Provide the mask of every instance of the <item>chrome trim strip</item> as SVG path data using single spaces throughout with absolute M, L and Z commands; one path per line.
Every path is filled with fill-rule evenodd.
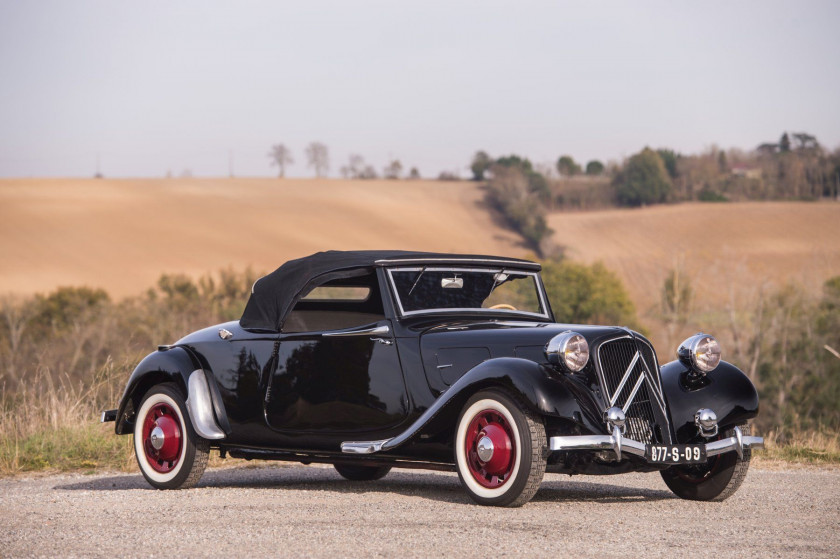
M 386 325 L 379 325 L 381 326 L 370 327 L 359 329 L 347 330 L 343 330 L 324 332 L 321 335 L 325 337 L 344 337 L 357 336 L 380 335 L 385 335 L 390 333 L 390 328 Z
M 217 424 L 213 414 L 213 408 L 208 385 L 203 369 L 196 369 L 191 374 L 188 381 L 188 396 L 186 403 L 191 423 L 196 433 L 204 439 L 221 439 L 226 436 Z
M 616 391 L 610 399 L 610 407 L 614 406 L 617 399 L 634 369 L 636 364 L 641 356 L 639 351 L 636 352 L 629 366 L 626 370 L 622 378 Z
M 636 395 L 641 386 L 646 380 L 646 375 L 643 373 L 639 378 L 635 385 L 622 409 L 622 411 L 626 414 Z
M 457 258 L 456 258 L 419 258 L 395 259 L 383 259 L 375 261 L 374 264 L 379 265 L 404 264 L 429 263 L 477 263 L 498 265 L 500 264 L 508 266 L 540 270 L 542 266 L 537 262 L 496 259 Z
M 616 427 L 611 435 L 554 436 L 549 439 L 550 451 L 563 451 L 586 450 L 596 451 L 603 450 L 613 450 L 620 461 L 622 453 L 626 453 L 645 458 L 646 444 L 622 436 Z M 735 427 L 735 436 L 705 444 L 706 456 L 710 457 L 734 451 L 742 458 L 744 449 L 759 449 L 764 448 L 764 441 L 763 437 L 744 436 L 739 428 Z
M 642 338 L 635 337 L 634 339 L 638 342 L 640 342 L 647 346 L 650 350 L 655 360 L 658 360 L 657 354 L 652 345 L 646 339 Z M 661 383 L 661 377 L 657 374 L 658 375 L 653 375 L 657 384 L 660 395 L 663 394 L 663 391 Z M 643 357 L 645 364 L 649 366 L 646 362 Z M 663 402 L 663 412 L 664 410 L 664 400 Z

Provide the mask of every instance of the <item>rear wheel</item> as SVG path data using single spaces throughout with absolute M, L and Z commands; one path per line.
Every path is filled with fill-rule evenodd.
M 703 501 L 722 501 L 733 495 L 742 484 L 746 476 L 751 458 L 751 449 L 744 448 L 742 458 L 734 451 L 712 457 L 703 465 L 693 465 L 673 466 L 660 472 L 667 486 L 678 496 L 684 499 Z M 742 435 L 750 435 L 750 429 L 747 424 L 739 425 Z M 721 435 L 724 439 L 735 435 L 734 429 L 730 429 Z
M 380 479 L 387 475 L 392 468 L 389 466 L 375 466 L 348 464 L 334 464 L 334 467 L 339 474 L 346 479 L 353 481 L 372 481 Z
M 142 474 L 151 485 L 158 489 L 169 489 L 188 488 L 196 485 L 204 472 L 209 454 L 209 442 L 196 434 L 187 418 L 186 404 L 176 385 L 167 383 L 155 386 L 144 396 L 135 420 L 134 437 L 135 455 Z
M 546 435 L 544 426 L 538 418 L 501 391 L 490 390 L 477 393 L 466 402 L 459 420 L 455 440 L 455 457 L 458 474 L 462 484 L 472 499 L 483 505 L 506 506 L 520 506 L 528 502 L 537 491 L 544 475 L 546 464 Z

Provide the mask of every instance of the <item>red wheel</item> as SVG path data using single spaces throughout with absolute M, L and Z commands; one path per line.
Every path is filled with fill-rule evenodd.
M 162 473 L 167 473 L 173 470 L 179 462 L 183 446 L 180 419 L 172 407 L 166 401 L 152 406 L 147 413 L 143 422 L 142 433 L 142 441 L 146 459 L 150 466 L 156 471 Z
M 465 441 L 465 451 L 470 472 L 475 480 L 484 487 L 495 488 L 502 486 L 509 480 L 515 464 L 516 452 L 514 442 L 515 436 L 509 423 L 502 413 L 494 409 L 486 409 L 478 412 L 471 421 L 467 430 Z
M 530 500 L 536 492 L 543 477 L 546 464 L 545 458 L 547 450 L 545 428 L 536 416 L 500 391 L 484 391 L 473 396 L 466 403 L 459 419 L 455 440 L 455 460 L 460 480 L 471 497 L 480 504 L 503 506 L 520 506 Z
M 146 394 L 137 411 L 134 430 L 135 455 L 143 475 L 152 486 L 159 489 L 174 489 L 184 487 L 191 487 L 197 484 L 206 466 L 209 453 L 209 441 L 196 436 L 188 419 L 185 402 L 177 387 L 171 384 L 163 384 L 154 387 Z

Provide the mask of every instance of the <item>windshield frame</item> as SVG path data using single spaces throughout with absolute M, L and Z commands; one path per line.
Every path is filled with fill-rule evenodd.
M 397 313 L 399 317 L 408 317 L 420 315 L 471 313 L 503 314 L 520 316 L 524 315 L 545 320 L 552 321 L 551 312 L 539 271 L 526 270 L 509 266 L 489 267 L 451 266 L 429 264 L 425 266 L 421 265 L 387 267 L 386 271 Z M 533 276 L 542 313 L 520 310 L 481 308 L 477 307 L 428 309 L 409 311 L 405 311 L 393 276 L 393 272 L 421 272 L 451 272 L 455 273 L 466 272 L 497 273 L 506 272 L 526 276 Z

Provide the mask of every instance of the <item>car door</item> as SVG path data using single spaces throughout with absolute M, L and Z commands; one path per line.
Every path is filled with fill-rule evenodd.
M 385 319 L 377 322 L 347 329 L 287 334 L 280 337 L 277 364 L 266 391 L 265 406 L 266 420 L 271 428 L 284 434 L 309 433 L 318 436 L 318 440 L 340 441 L 353 437 L 387 437 L 395 434 L 395 428 L 405 420 L 408 414 L 408 404 L 405 385 L 390 320 Z

